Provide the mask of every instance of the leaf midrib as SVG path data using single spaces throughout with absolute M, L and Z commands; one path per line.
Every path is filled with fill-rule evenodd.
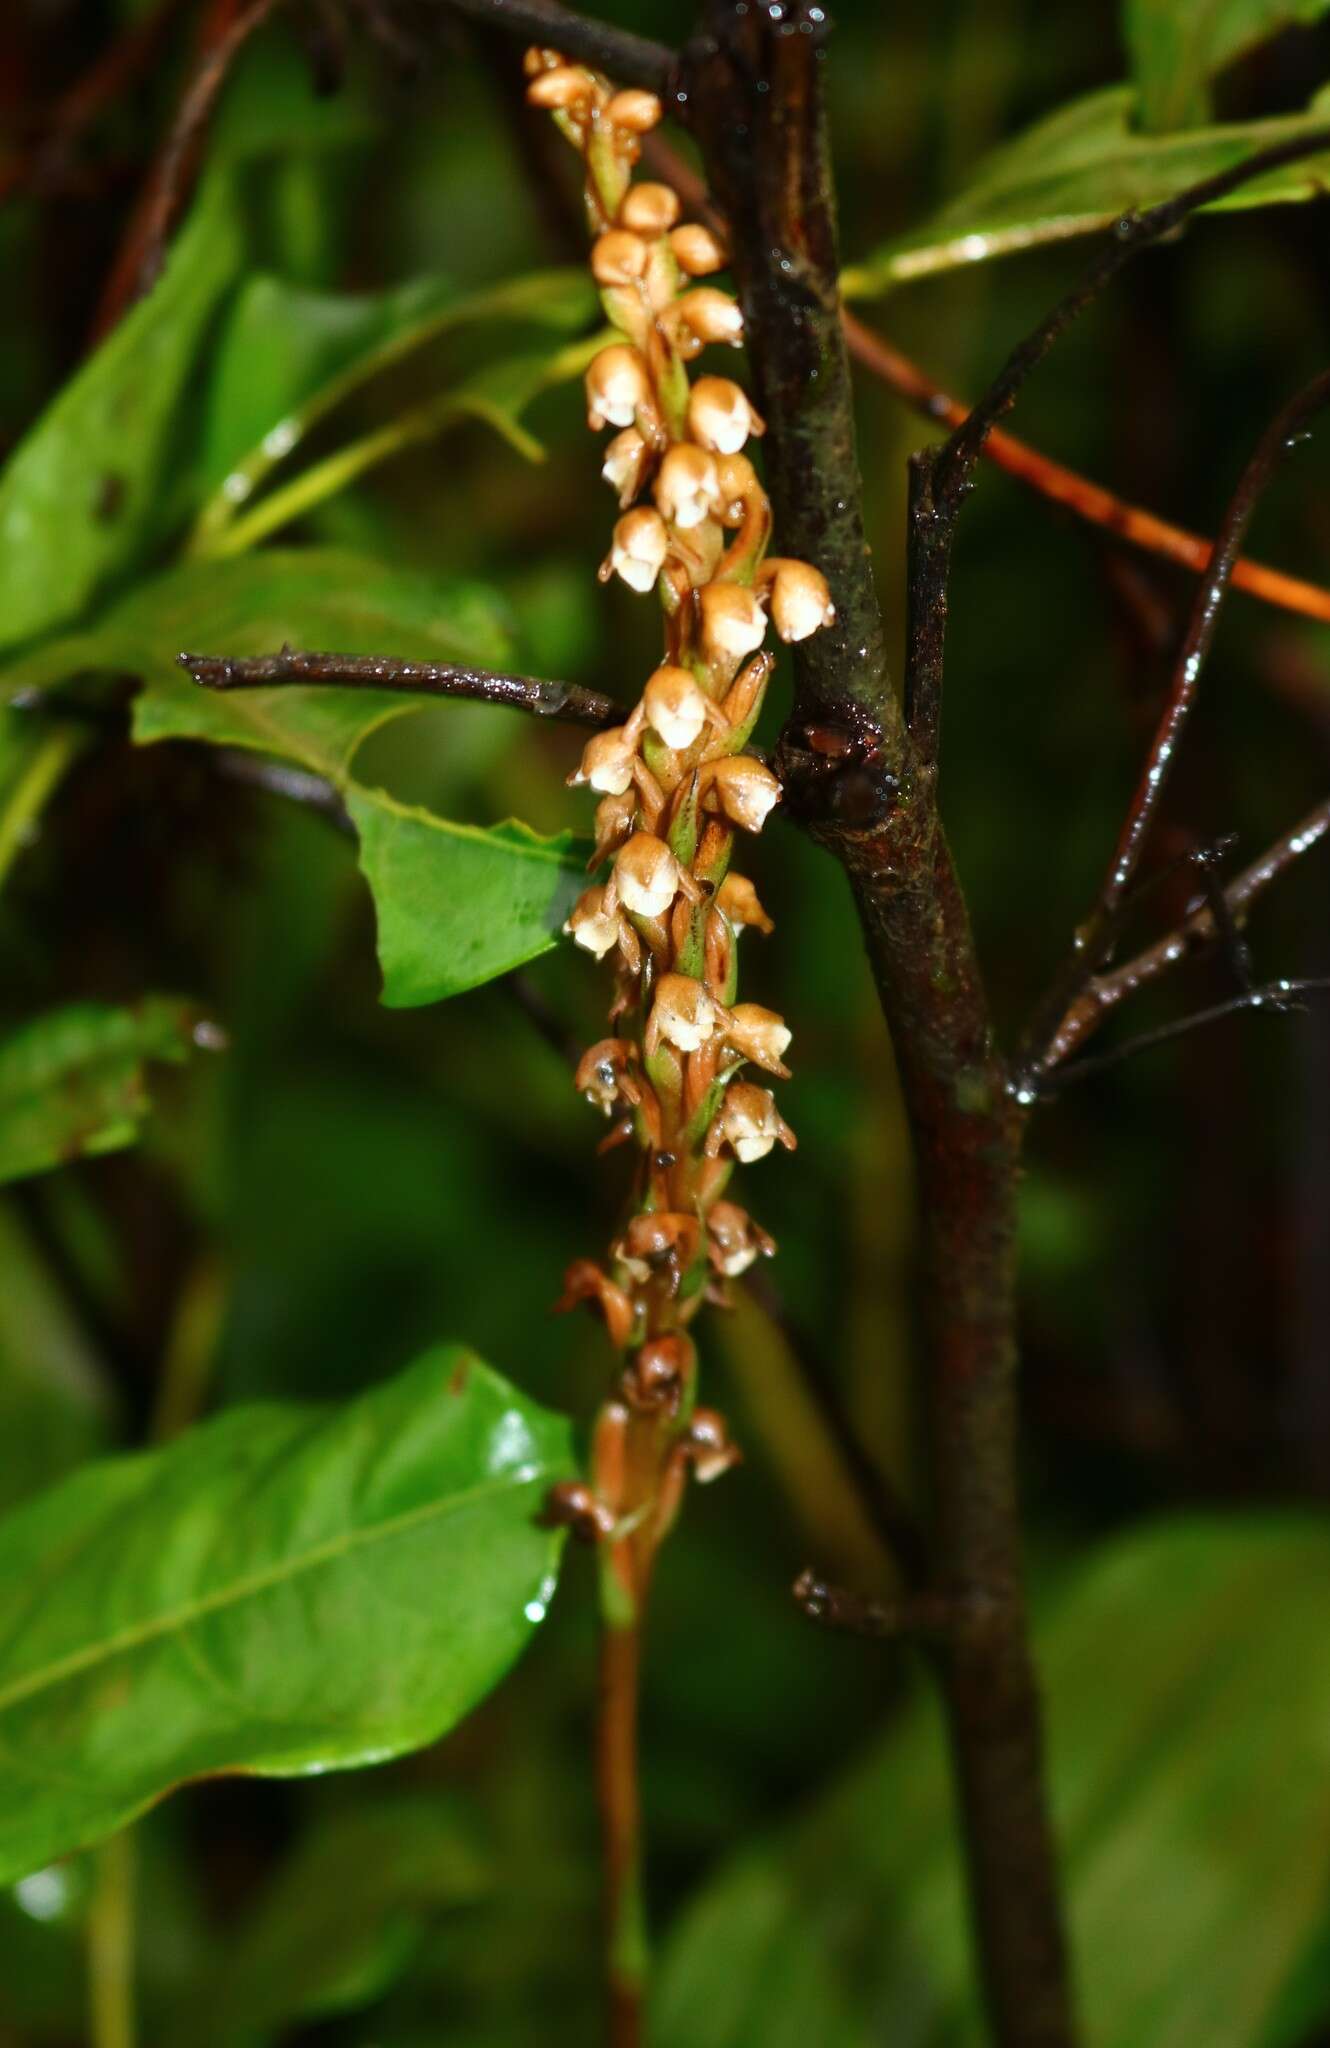
M 387 1520 L 325 1540 L 301 1556 L 285 1559 L 265 1570 L 253 1572 L 208 1595 L 68 1655 L 0 1689 L 0 1713 L 66 1680 L 263 1592 L 347 1556 L 377 1541 L 386 1541 L 433 1520 L 441 1520 L 473 1502 L 532 1484 L 544 1468 L 539 1461 L 512 1468 L 501 1480 L 490 1481 L 406 1511 Z

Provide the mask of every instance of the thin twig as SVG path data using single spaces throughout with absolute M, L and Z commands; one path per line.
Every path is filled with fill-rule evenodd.
M 1304 436 L 1310 421 L 1330 402 L 1330 372 L 1324 372 L 1299 391 L 1266 429 L 1244 469 L 1220 527 L 1211 566 L 1198 589 L 1174 669 L 1168 695 L 1093 910 L 1078 929 L 1075 948 L 1035 1013 L 1013 1068 L 1013 1087 L 1028 1094 L 1034 1078 L 1048 1068 L 1050 1047 L 1060 1040 L 1064 1023 L 1108 955 L 1124 901 L 1138 871 L 1176 753 L 1196 699 L 1201 673 L 1213 639 L 1222 602 L 1237 553 L 1260 499 L 1285 456 Z
M 1098 1028 L 1111 1011 L 1177 965 L 1214 946 L 1219 936 L 1211 903 L 1198 907 L 1176 928 L 1113 971 L 1093 977 L 1065 1015 L 1029 1081 L 1038 1093 L 1044 1091 L 1046 1074 L 1072 1055 Z M 1222 893 L 1230 918 L 1240 924 L 1253 899 L 1330 833 L 1330 797 L 1317 806 L 1228 884 Z
M 1247 1011 L 1289 1012 L 1304 1007 L 1298 1000 L 1302 995 L 1330 990 L 1330 977 L 1306 977 L 1294 979 L 1279 979 L 1244 991 L 1229 999 L 1141 1033 L 1103 1054 L 1086 1056 L 1045 1072 L 1037 1083 L 1040 1095 L 1059 1093 L 1068 1085 L 1121 1064 L 1140 1053 L 1188 1034 L 1196 1029 Z
M 570 58 L 609 73 L 617 84 L 642 87 L 668 99 L 675 91 L 678 69 L 678 55 L 666 46 L 576 13 L 552 0 L 446 0 L 452 11 L 469 19 L 498 28 L 520 40 L 556 50 Z
M 206 43 L 176 112 L 170 133 L 152 168 L 132 215 L 103 296 L 91 338 L 95 342 L 111 330 L 133 303 L 149 291 L 161 272 L 170 233 L 190 190 L 206 130 L 231 68 L 252 34 L 264 24 L 281 0 L 249 0 L 249 4 L 227 21 L 218 35 Z
M 877 1601 L 826 1581 L 809 1568 L 797 1577 L 791 1589 L 794 1601 L 806 1618 L 830 1630 L 881 1639 L 943 1637 L 956 1621 L 956 1601 L 921 1591 L 893 1601 Z
M 40 131 L 26 157 L 18 156 L 0 172 L 0 200 L 15 188 L 39 192 L 49 185 L 68 158 L 75 142 L 106 108 L 123 95 L 154 60 L 185 0 L 157 0 L 157 4 L 133 22 L 57 100 L 41 121 Z
M 182 653 L 176 659 L 198 685 L 221 692 L 288 685 L 378 690 L 416 695 L 472 699 L 600 729 L 622 720 L 622 708 L 599 693 L 574 684 L 482 670 L 465 665 L 420 663 L 387 657 L 365 657 L 284 648 L 274 655 L 242 658 Z
M 322 816 L 344 836 L 355 837 L 355 829 L 340 792 L 326 778 L 290 764 L 251 753 L 242 748 L 222 748 L 209 757 L 228 779 L 298 803 Z

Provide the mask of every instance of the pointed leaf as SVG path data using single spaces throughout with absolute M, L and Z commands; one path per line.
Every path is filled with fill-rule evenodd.
M 355 780 L 351 763 L 364 740 L 387 721 L 418 712 L 425 700 L 387 693 L 287 687 L 219 694 L 196 687 L 175 663 L 182 647 L 236 654 L 271 652 L 287 641 L 350 653 L 395 653 L 405 658 L 502 664 L 509 646 L 496 601 L 483 587 L 422 575 L 335 550 L 271 551 L 215 562 L 186 564 L 127 598 L 90 631 L 41 647 L 0 674 L 0 698 L 34 690 L 85 670 L 129 670 L 145 680 L 135 707 L 134 734 L 140 742 L 190 737 L 275 754 L 327 778 L 343 793 L 361 838 L 362 866 L 376 900 L 386 1001 L 396 1006 L 424 1003 L 474 986 L 548 950 L 584 881 L 585 846 L 564 833 L 547 840 L 512 822 L 485 830 L 437 817 Z
M 148 997 L 130 1008 L 84 1002 L 33 1019 L 0 1042 L 0 1183 L 17 1179 L 82 1156 L 98 1155 L 133 1144 L 150 1107 L 144 1066 L 150 1059 L 183 1062 L 195 1041 L 197 1010 L 176 998 Z
M 1145 132 L 1159 134 L 1206 123 L 1211 111 L 1209 81 L 1244 52 L 1290 25 L 1311 23 L 1327 11 L 1327 0 L 1125 0 L 1123 26 L 1133 78 L 1138 92 L 1138 124 Z
M 1257 151 L 1324 126 L 1330 109 L 1330 94 L 1321 93 L 1304 115 L 1195 129 L 1165 137 L 1141 134 L 1135 126 L 1135 94 L 1125 85 L 1090 93 L 1046 117 L 981 164 L 971 185 L 923 225 L 896 239 L 844 276 L 847 294 L 869 298 L 916 278 L 1100 230 L 1123 212 L 1161 202 L 1188 186 L 1238 164 Z M 1273 171 L 1234 192 L 1210 211 L 1235 210 L 1320 197 L 1330 176 L 1330 152 Z
M 0 471 L 0 648 L 12 647 L 75 616 L 116 577 L 132 567 L 161 533 L 163 486 L 195 365 L 217 310 L 242 262 L 242 243 L 231 186 L 222 174 L 207 178 L 155 289 L 133 309 L 58 395 Z
M 433 1740 L 463 1716 L 510 1666 L 543 1616 L 552 1589 L 560 1539 L 535 1521 L 547 1486 L 573 1469 L 568 1424 L 531 1402 L 460 1347 L 438 1347 L 398 1377 L 338 1409 L 274 1405 L 235 1409 L 161 1450 L 92 1465 L 0 1523 L 0 1883 L 107 1835 L 185 1779 L 229 1771 L 287 1775 L 373 1764 Z
M 1324 1624 L 1330 1528 L 1320 1517 L 1172 1522 L 1123 1537 L 1066 1585 L 1037 1630 L 1050 1729 L 1055 1821 L 1068 1879 L 1073 1947 L 1088 2039 L 1101 2048 L 1253 2048 L 1323 1920 L 1330 1821 L 1330 1635 Z M 714 2048 L 740 2040 L 792 2048 L 814 2036 L 832 2048 L 865 2048 L 889 2034 L 894 2048 L 977 2048 L 985 2036 L 975 2008 L 947 1760 L 933 1702 L 919 1699 L 873 1756 L 791 1829 L 734 1860 L 688 1909 L 666 1956 L 653 2041 L 661 2048 Z

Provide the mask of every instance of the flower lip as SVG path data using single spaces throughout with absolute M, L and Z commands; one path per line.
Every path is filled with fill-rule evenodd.
M 665 842 L 646 832 L 636 831 L 625 843 L 615 859 L 615 879 L 619 898 L 628 910 L 646 917 L 658 918 L 668 910 L 678 893 L 680 875 L 679 864 Z
M 760 599 L 754 591 L 735 583 L 713 582 L 704 586 L 698 594 L 703 645 L 708 654 L 739 662 L 760 647 L 765 636 L 767 622 Z
M 617 343 L 608 346 L 595 356 L 587 369 L 585 381 L 589 422 L 594 431 L 607 423 L 621 429 L 633 426 L 639 409 L 650 405 L 652 396 L 651 382 L 645 359 L 638 350 L 627 344 Z
M 602 578 L 615 573 L 634 590 L 644 593 L 653 588 L 666 560 L 669 544 L 668 530 L 659 512 L 648 506 L 639 506 L 625 513 L 615 525 L 610 555 L 602 569 Z
M 681 1052 L 697 1051 L 714 1033 L 719 1021 L 717 1008 L 701 982 L 679 973 L 666 973 L 658 980 L 648 1031 L 654 1043 L 663 1037 Z
M 667 746 L 676 751 L 687 750 L 700 735 L 707 721 L 707 699 L 693 676 L 685 668 L 666 664 L 655 670 L 645 686 L 643 704 L 647 722 Z
M 655 486 L 656 505 L 665 519 L 684 531 L 698 525 L 717 509 L 721 501 L 720 475 L 714 457 L 696 444 L 678 442 L 664 455 Z
M 693 384 L 689 400 L 688 419 L 693 437 L 705 448 L 722 455 L 738 454 L 751 435 L 759 435 L 765 431 L 764 424 L 741 387 L 731 379 L 704 375 Z

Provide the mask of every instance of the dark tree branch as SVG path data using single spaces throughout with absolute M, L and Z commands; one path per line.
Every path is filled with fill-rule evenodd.
M 1031 1087 L 1042 1094 L 1050 1072 L 1074 1053 L 1091 1036 L 1114 1009 L 1175 966 L 1213 947 L 1221 938 L 1212 900 L 1194 910 L 1177 928 L 1113 971 L 1092 977 L 1063 1017 L 1037 1068 L 1028 1075 Z M 1223 889 L 1223 901 L 1233 924 L 1239 928 L 1253 899 L 1330 833 L 1330 799 L 1326 799 Z
M 663 45 L 577 13 L 553 0 L 445 0 L 454 13 L 501 30 L 523 42 L 557 50 L 569 58 L 610 74 L 616 84 L 643 87 L 667 99 L 675 95 L 678 66 L 676 53 Z
M 340 793 L 326 778 L 286 763 L 235 748 L 218 750 L 212 758 L 219 769 L 228 779 L 301 804 L 322 816 L 344 836 L 355 837 L 354 827 Z
M 1043 1791 L 1039 1703 L 1030 1658 L 1021 1578 L 1016 1443 L 1014 1300 L 1015 1194 L 1022 1120 L 1007 1096 L 962 897 L 937 816 L 933 776 L 908 735 L 890 678 L 864 534 L 848 369 L 836 279 L 834 210 L 818 79 L 820 10 L 788 5 L 781 15 L 711 0 L 704 37 L 688 53 L 685 82 L 715 195 L 728 224 L 761 408 L 767 418 L 766 469 L 783 550 L 813 560 L 830 577 L 838 624 L 796 649 L 794 711 L 778 752 L 788 808 L 845 867 L 857 901 L 909 1112 L 920 1184 L 937 1595 L 955 1603 L 956 1623 L 935 1653 L 951 1726 L 982 1975 L 995 2035 L 1002 2048 L 1068 2048 L 1074 2037 L 1055 1865 Z M 945 555 L 937 600 L 945 602 Z
M 609 727 L 623 718 L 622 708 L 603 695 L 573 684 L 488 671 L 462 665 L 417 663 L 386 657 L 361 657 L 286 648 L 271 656 L 239 658 L 182 653 L 176 659 L 198 685 L 218 691 L 296 685 L 391 691 L 417 695 L 471 699 L 597 728 Z

